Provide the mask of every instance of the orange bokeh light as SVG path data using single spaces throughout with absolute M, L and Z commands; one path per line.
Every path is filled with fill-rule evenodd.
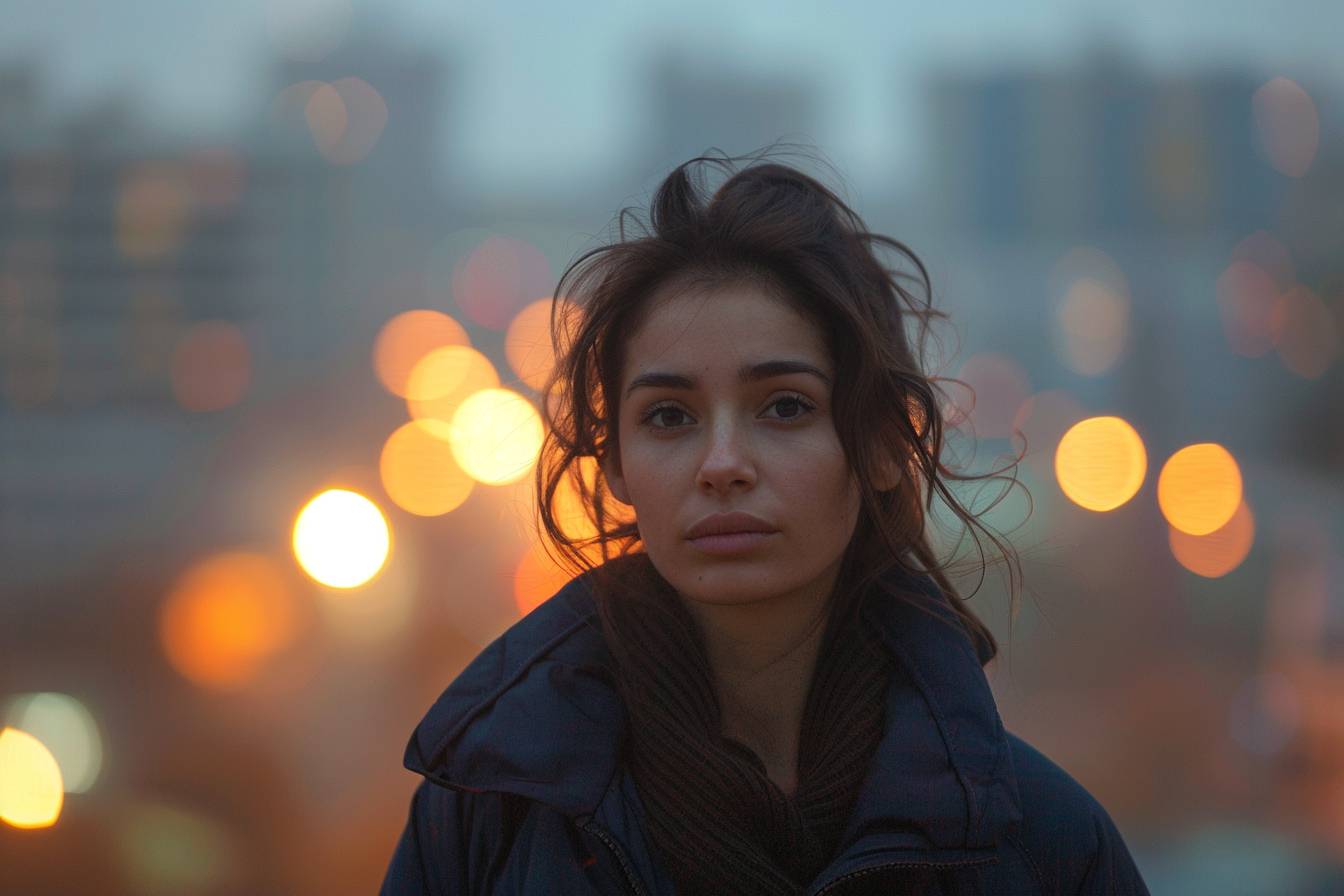
M 380 473 L 384 488 L 393 502 L 406 511 L 421 516 L 435 516 L 447 513 L 462 505 L 472 492 L 475 482 L 457 465 L 450 443 L 433 435 L 418 422 L 412 421 L 400 426 L 385 442 L 380 459 Z
M 555 355 L 551 340 L 550 323 L 553 302 L 549 297 L 535 301 L 522 310 L 510 323 L 506 331 L 504 347 L 507 361 L 523 382 L 535 390 L 541 390 L 555 363 Z
M 1285 77 L 1275 77 L 1257 90 L 1252 97 L 1252 112 L 1260 147 L 1272 166 L 1282 174 L 1292 177 L 1301 177 L 1307 172 L 1316 155 L 1319 143 L 1319 120 L 1315 104 L 1308 93 L 1297 83 Z
M 294 639 L 298 624 L 297 604 L 278 565 L 265 555 L 240 551 L 217 554 L 187 571 L 174 586 L 161 608 L 159 629 L 162 645 L 169 662 L 180 674 L 200 686 L 221 690 L 234 690 L 247 684 L 259 673 L 264 663 Z
M 0 727 L 0 820 L 14 827 L 27 829 L 49 827 L 59 818 L 64 801 L 64 788 L 60 767 L 46 744 L 28 732 L 12 727 Z
M 336 94 L 335 102 L 327 101 L 330 106 L 340 105 L 342 127 L 335 139 L 318 139 L 318 148 L 332 164 L 345 165 L 353 164 L 366 158 L 380 140 L 388 119 L 388 108 L 382 96 L 368 83 L 357 77 L 346 77 L 334 81 L 327 88 Z
M 1130 301 L 1128 295 L 1094 278 L 1082 277 L 1073 282 L 1056 312 L 1057 332 L 1057 350 L 1067 367 L 1083 375 L 1100 376 L 1114 367 L 1128 346 L 1130 325 Z
M 513 597 L 520 616 L 525 616 L 553 595 L 569 581 L 569 575 L 545 553 L 544 549 L 534 544 L 528 548 L 519 563 L 513 579 Z
M 1278 309 L 1281 299 L 1274 280 L 1269 273 L 1258 265 L 1248 260 L 1234 260 L 1219 276 L 1216 286 L 1217 300 L 1227 342 L 1234 352 L 1247 357 L 1259 357 L 1269 351 L 1277 340 L 1282 315 Z
M 1055 474 L 1062 491 L 1079 506 L 1096 511 L 1110 511 L 1129 501 L 1142 485 L 1147 469 L 1146 451 L 1141 437 L 1127 421 L 1115 416 L 1090 417 L 1071 426 L 1061 438 L 1055 452 Z
M 451 316 L 435 310 L 416 309 L 400 313 L 385 323 L 376 338 L 373 355 L 374 370 L 381 383 L 393 394 L 405 398 L 408 394 L 408 382 L 415 365 L 427 354 L 436 349 L 455 345 L 470 347 L 471 341 L 466 329 Z
M 499 377 L 492 363 L 480 352 L 468 346 L 453 345 L 432 350 L 419 360 L 411 370 L 406 385 L 408 413 L 435 436 L 447 440 L 451 435 L 451 422 L 459 406 L 478 390 L 499 388 Z
M 1190 535 L 1207 535 L 1221 528 L 1229 522 L 1242 500 L 1242 480 L 1238 464 L 1228 450 L 1217 443 L 1199 443 L 1182 448 L 1171 456 L 1163 466 L 1158 478 L 1157 495 L 1161 511 L 1171 526 Z
M 1209 578 L 1218 578 L 1234 570 L 1245 560 L 1254 542 L 1255 532 L 1254 516 L 1243 499 L 1230 520 L 1217 530 L 1202 536 L 1191 535 L 1169 526 L 1169 542 L 1173 555 L 1182 566 L 1194 573 Z
M 1275 307 L 1274 324 L 1277 351 L 1283 367 L 1306 379 L 1316 379 L 1322 376 L 1334 362 L 1340 353 L 1340 336 L 1333 311 L 1308 287 L 1298 284 L 1283 294 Z

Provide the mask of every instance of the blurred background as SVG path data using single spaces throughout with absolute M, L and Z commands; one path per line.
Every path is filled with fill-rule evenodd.
M 839 190 L 873 229 L 906 242 L 929 267 L 941 323 L 932 372 L 948 378 L 949 463 L 984 473 L 1026 448 L 1014 488 L 978 485 L 963 498 L 1022 553 L 1027 593 L 1013 618 L 1003 569 L 959 582 L 1002 643 L 988 671 L 1006 725 L 1071 772 L 1111 812 L 1155 895 L 1344 893 L 1344 104 L 1344 9 L 1333 3 L 830 4 L 825 11 L 781 2 L 574 4 L 316 0 L 53 2 L 12 10 L 0 35 L 0 737 L 0 890 L 29 894 L 320 894 L 376 891 L 419 779 L 400 766 L 407 737 L 434 699 L 480 650 L 564 583 L 531 534 L 532 464 L 542 433 L 536 391 L 551 360 L 545 320 L 559 273 L 583 251 L 613 239 L 620 208 L 641 208 L 671 166 L 713 148 L 740 155 L 784 139 L 815 148 L 836 170 L 808 169 Z M 946 515 L 937 537 L 949 555 L 975 551 Z

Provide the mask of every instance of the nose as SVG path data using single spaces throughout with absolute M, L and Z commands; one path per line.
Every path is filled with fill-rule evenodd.
M 714 423 L 710 429 L 709 441 L 697 472 L 697 485 L 703 491 L 727 494 L 734 488 L 752 488 L 756 480 L 756 472 L 748 432 L 726 416 Z

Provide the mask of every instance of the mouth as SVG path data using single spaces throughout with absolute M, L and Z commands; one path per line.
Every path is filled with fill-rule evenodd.
M 706 554 L 718 556 L 727 556 L 753 552 L 764 546 L 768 541 L 776 536 L 778 532 L 743 531 L 739 532 L 712 534 L 689 539 L 689 543 L 698 550 Z

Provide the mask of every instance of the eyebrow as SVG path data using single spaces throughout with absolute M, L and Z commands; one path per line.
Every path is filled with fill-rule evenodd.
M 829 386 L 832 382 L 822 371 L 812 364 L 798 360 L 772 360 L 753 364 L 746 364 L 738 369 L 738 380 L 744 383 L 755 382 L 783 375 L 799 373 L 809 374 L 821 380 Z M 692 377 L 682 374 L 665 372 L 646 372 L 634 378 L 625 391 L 626 398 L 638 387 L 657 387 L 691 389 L 696 388 L 696 380 Z

